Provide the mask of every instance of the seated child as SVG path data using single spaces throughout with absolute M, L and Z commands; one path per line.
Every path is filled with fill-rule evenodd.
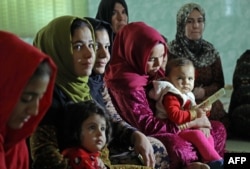
M 100 105 L 93 101 L 86 101 L 83 102 L 68 104 L 66 110 L 70 113 L 66 113 L 71 116 L 67 118 L 67 122 L 65 122 L 66 126 L 65 131 L 65 136 L 67 148 L 63 150 L 62 154 L 63 154 L 65 158 L 69 159 L 69 165 L 74 169 L 106 169 L 106 167 L 99 157 L 101 149 L 109 142 L 111 134 L 111 126 L 109 121 L 109 117 L 107 117 L 107 113 L 105 109 L 100 106 Z
M 193 63 L 189 60 L 185 58 L 177 58 L 179 59 L 174 59 L 168 62 L 165 70 L 166 80 L 153 81 L 154 88 L 149 92 L 149 96 L 157 101 L 156 106 L 156 116 L 161 119 L 169 118 L 170 120 L 178 125 L 180 131 L 176 133 L 184 139 L 192 143 L 198 150 L 202 158 L 202 162 L 207 163 L 203 165 L 207 168 L 211 167 L 213 169 L 223 169 L 223 160 L 214 147 L 214 142 L 213 138 L 210 134 L 210 128 L 195 128 L 197 121 L 197 117 L 203 116 L 205 120 L 204 123 L 210 123 L 207 117 L 207 115 L 211 108 L 211 105 L 207 105 L 200 107 L 196 106 L 194 94 L 193 95 L 192 91 L 194 87 L 195 73 L 195 69 Z M 209 167 L 205 165 L 208 163 Z

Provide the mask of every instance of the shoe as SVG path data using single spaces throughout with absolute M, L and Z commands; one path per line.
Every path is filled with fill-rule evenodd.
M 220 160 L 218 160 L 212 161 L 208 163 L 207 163 L 210 167 L 212 169 L 223 169 L 224 167 L 224 160 L 222 159 Z
M 210 169 L 210 168 L 207 164 L 200 162 L 193 162 L 189 164 L 184 168 L 187 169 Z

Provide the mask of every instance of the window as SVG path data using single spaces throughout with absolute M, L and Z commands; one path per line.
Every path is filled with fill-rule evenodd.
M 81 17 L 88 16 L 88 0 L 1 0 L 0 5 L 0 29 L 14 33 L 23 38 L 34 37 L 38 30 L 39 30 L 54 18 L 59 16 L 66 15 L 72 15 Z

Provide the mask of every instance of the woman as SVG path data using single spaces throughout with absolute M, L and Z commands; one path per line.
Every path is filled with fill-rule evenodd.
M 95 32 L 95 37 L 97 46 L 96 53 L 96 59 L 94 67 L 92 73 L 89 78 L 88 84 L 90 88 L 91 96 L 100 104 L 107 108 L 110 112 L 111 120 L 113 120 L 115 125 L 113 129 L 114 136 L 121 135 L 121 137 L 115 137 L 109 147 L 111 159 L 112 164 L 119 164 L 123 163 L 132 164 L 140 162 L 137 157 L 134 156 L 138 153 L 142 155 L 145 164 L 150 164 L 150 166 L 155 166 L 155 168 L 159 168 L 164 163 L 165 165 L 168 160 L 167 153 L 164 146 L 160 141 L 151 137 L 146 138 L 146 136 L 130 125 L 124 121 L 116 110 L 112 102 L 106 86 L 104 82 L 103 77 L 106 67 L 110 60 L 110 55 L 111 49 L 113 42 L 113 32 L 111 26 L 107 22 L 96 19 L 85 17 L 91 24 Z M 131 133 L 133 137 L 144 141 L 139 144 L 135 144 L 134 148 L 137 153 L 135 154 L 134 151 L 130 151 L 128 147 L 132 145 L 132 142 L 128 142 L 126 138 L 130 138 Z M 154 150 L 155 157 L 151 156 L 153 151 Z M 125 153 L 124 152 L 128 153 L 125 155 L 121 155 Z M 153 158 L 157 159 L 152 161 Z M 148 151 L 148 154 L 144 153 Z M 152 146 L 154 147 L 152 151 Z M 157 163 L 154 165 L 155 161 Z M 151 143 L 150 145 L 149 140 Z
M 0 57 L 1 81 L 0 86 L 1 90 L 0 95 L 1 100 L 0 105 L 0 169 L 29 169 L 29 159 L 28 150 L 26 144 L 26 139 L 35 129 L 42 118 L 45 114 L 52 101 L 52 95 L 56 71 L 56 67 L 50 58 L 32 46 L 24 42 L 18 37 L 10 33 L 0 31 Z
M 96 16 L 96 19 L 99 19 L 107 22 L 110 23 L 115 34 L 124 26 L 128 24 L 128 8 L 125 0 L 101 0 L 99 4 L 98 9 Z
M 78 102 L 92 99 L 89 88 L 87 83 L 95 62 L 95 48 L 94 33 L 91 26 L 87 20 L 72 16 L 62 16 L 54 19 L 38 32 L 33 44 L 44 52 L 49 54 L 58 66 L 58 74 L 56 80 L 56 84 L 54 92 L 53 101 L 52 105 L 36 131 L 31 137 L 31 149 L 33 160 L 33 165 L 35 169 L 44 168 L 63 169 L 68 166 L 67 160 L 63 158 L 61 152 L 65 147 L 64 131 L 62 130 L 65 122 L 69 119 L 63 117 L 66 117 L 65 104 L 72 102 Z M 127 142 L 131 142 L 135 145 L 142 144 L 144 140 L 138 140 L 136 136 L 132 141 L 130 140 L 133 138 L 131 133 L 130 137 L 126 138 Z M 103 152 L 102 159 L 106 161 L 106 165 L 110 166 L 110 163 L 108 159 L 107 148 Z M 144 154 L 150 154 L 152 153 L 144 151 Z
M 203 39 L 202 36 L 204 31 L 205 23 L 205 13 L 201 6 L 197 4 L 193 3 L 188 3 L 181 7 L 177 14 L 177 31 L 175 40 L 171 41 L 169 45 L 170 51 L 173 55 L 173 57 L 185 57 L 193 61 L 196 69 L 196 74 L 195 87 L 193 91 L 195 95 L 197 104 L 201 103 L 204 100 L 213 94 L 220 89 L 224 87 L 224 78 L 221 61 L 219 54 L 212 44 Z M 212 120 L 219 120 L 226 123 L 225 115 L 226 115 L 222 102 L 218 100 L 212 106 L 211 114 L 209 118 Z M 228 124 L 225 123 L 227 128 Z
M 141 22 L 135 22 L 127 25 L 117 33 L 114 41 L 112 53 L 112 59 L 106 72 L 105 76 L 105 80 L 110 92 L 113 102 L 121 116 L 124 119 L 130 124 L 138 129 L 148 136 L 152 136 L 159 139 L 166 147 L 170 156 L 170 160 L 171 168 L 180 168 L 186 166 L 190 168 L 203 165 L 199 163 L 190 163 L 199 159 L 196 152 L 191 144 L 170 133 L 171 132 L 176 132 L 176 126 L 172 123 L 157 119 L 154 115 L 154 102 L 148 99 L 147 93 L 151 86 L 150 82 L 155 79 L 164 76 L 164 72 L 160 68 L 167 50 L 166 44 L 161 34 L 151 27 Z M 212 123 L 212 127 L 217 130 L 215 134 L 221 132 L 225 132 L 225 130 L 219 123 Z M 220 138 L 217 139 L 223 143 L 218 144 L 220 152 L 224 150 L 225 140 L 219 140 Z M 197 123 L 197 127 L 208 127 Z M 200 121 L 202 124 L 202 119 Z

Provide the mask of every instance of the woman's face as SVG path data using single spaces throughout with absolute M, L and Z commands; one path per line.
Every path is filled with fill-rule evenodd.
M 148 75 L 152 75 L 153 76 L 160 68 L 163 62 L 164 55 L 165 51 L 164 45 L 160 43 L 156 45 L 152 48 L 151 54 L 148 61 L 147 62 L 147 73 Z
M 125 8 L 121 5 L 123 4 L 117 3 L 115 3 L 113 11 L 113 14 L 111 20 L 111 24 L 114 32 L 117 33 L 120 29 L 126 25 L 127 25 L 128 21 L 128 17 L 126 13 Z
M 186 21 L 185 31 L 185 35 L 188 39 L 193 40 L 199 40 L 202 36 L 204 29 L 204 19 L 200 12 L 197 10 L 193 10 L 188 17 Z
M 44 76 L 30 80 L 30 81 L 24 89 L 19 100 L 14 109 L 8 121 L 8 126 L 13 129 L 19 129 L 23 127 L 24 123 L 28 122 L 31 116 L 36 116 L 39 112 L 38 113 L 40 99 L 42 98 L 46 90 L 50 79 L 49 75 L 44 75 Z
M 82 124 L 80 139 L 81 139 L 81 143 L 82 147 L 83 147 L 90 152 L 95 152 L 99 151 L 103 148 L 106 143 L 106 123 L 105 118 L 97 114 L 93 114 L 93 115 L 87 118 Z
M 93 69 L 96 74 L 103 74 L 105 71 L 106 66 L 110 59 L 110 54 L 109 49 L 110 45 L 110 41 L 108 33 L 106 29 L 103 29 L 95 31 L 97 47 L 96 54 L 96 59 L 94 67 L 94 69 Z
M 80 76 L 88 76 L 91 74 L 92 70 L 95 60 L 95 53 L 94 48 L 95 44 L 92 38 L 92 35 L 90 29 L 86 26 L 79 28 L 74 31 L 74 36 L 73 34 L 72 39 L 73 59 L 74 69 L 76 76 L 82 77 Z

